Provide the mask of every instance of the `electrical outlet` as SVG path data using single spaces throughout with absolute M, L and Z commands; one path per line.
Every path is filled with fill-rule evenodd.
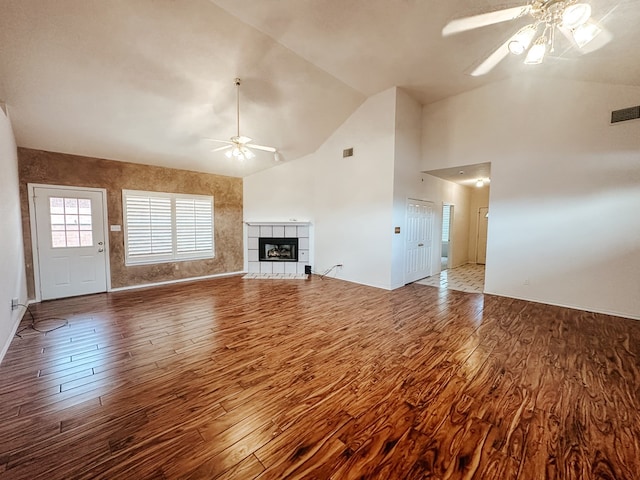
M 526 279 L 525 279 L 523 284 L 527 286 L 530 285 L 530 282 L 528 278 Z
M 19 304 L 19 300 L 17 297 L 11 299 L 11 309 L 12 311 L 18 308 Z

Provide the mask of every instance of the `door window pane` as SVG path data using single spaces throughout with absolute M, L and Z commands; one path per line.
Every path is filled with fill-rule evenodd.
M 92 224 L 92 219 L 90 215 L 81 215 L 80 214 L 79 219 L 80 230 L 91 230 Z
M 78 199 L 78 204 L 79 214 L 82 215 L 91 215 L 91 200 L 89 199 Z
M 51 229 L 54 230 L 60 230 L 64 231 L 65 229 L 64 222 L 65 224 L 64 215 L 52 214 L 50 215 L 51 221 Z
M 91 200 L 89 199 L 66 197 L 50 197 L 49 201 L 50 211 L 50 219 L 52 246 L 54 248 L 85 247 L 93 247 L 92 228 L 91 205 Z
M 55 197 L 50 197 L 50 213 L 53 214 L 64 214 L 64 200 L 63 198 Z
M 78 213 L 78 199 L 76 198 L 64 198 L 65 213 L 68 214 Z
M 67 231 L 66 234 L 66 246 L 69 247 L 79 247 L 80 245 L 79 232 Z
M 59 248 L 66 247 L 66 236 L 64 231 L 52 231 L 52 244 L 53 248 Z

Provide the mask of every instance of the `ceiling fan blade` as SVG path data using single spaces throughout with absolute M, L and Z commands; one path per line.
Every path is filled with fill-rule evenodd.
M 204 140 L 217 142 L 220 143 L 224 143 L 229 145 L 233 145 L 233 142 L 228 140 L 224 140 L 209 138 L 204 138 Z
M 276 148 L 272 147 L 258 145 L 252 144 L 245 144 L 245 146 L 251 148 L 255 149 L 269 152 L 274 153 L 276 152 Z
M 488 73 L 509 54 L 509 50 L 508 46 L 513 38 L 513 36 L 508 39 L 501 45 L 492 53 L 479 65 L 469 74 L 472 76 L 480 76 L 484 75 Z
M 210 151 L 215 152 L 225 150 L 233 147 L 233 145 L 226 145 L 224 146 L 223 146 L 216 148 Z
M 525 15 L 529 13 L 531 8 L 529 4 L 524 6 L 513 7 L 505 9 L 453 20 L 446 25 L 442 31 L 442 35 L 446 36 L 486 26 L 515 19 Z

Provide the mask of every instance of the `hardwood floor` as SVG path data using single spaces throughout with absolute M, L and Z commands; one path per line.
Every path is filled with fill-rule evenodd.
M 390 292 L 320 277 L 300 281 L 230 278 L 46 302 L 31 307 L 37 319 L 65 317 L 69 324 L 47 335 L 27 330 L 13 342 L 0 368 L 0 478 L 20 479 L 315 478 L 446 479 L 640 479 L 640 322 L 498 297 L 442 290 L 415 284 Z M 40 323 L 41 329 L 60 325 L 59 319 Z

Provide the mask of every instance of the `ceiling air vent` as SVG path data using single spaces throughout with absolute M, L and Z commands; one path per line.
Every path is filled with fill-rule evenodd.
M 353 155 L 353 148 L 348 148 L 343 150 L 343 158 L 352 157 Z
M 631 107 L 623 109 L 612 111 L 611 116 L 611 124 L 613 124 L 621 122 L 640 118 L 640 106 L 634 106 L 636 107 Z

